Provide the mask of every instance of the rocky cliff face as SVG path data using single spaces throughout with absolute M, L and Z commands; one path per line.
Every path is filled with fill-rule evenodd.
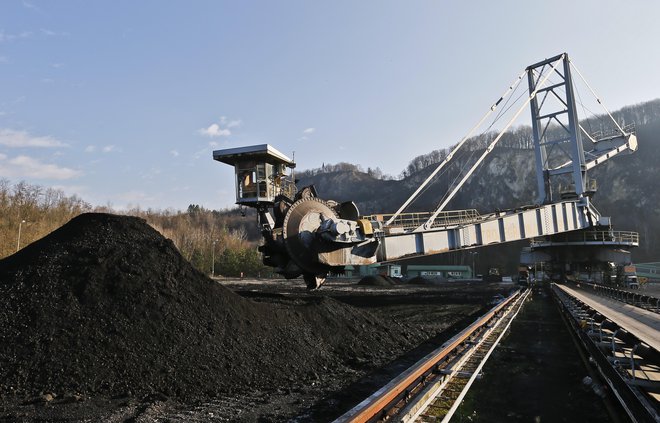
M 635 123 L 639 146 L 637 153 L 616 157 L 594 169 L 588 176 L 597 182 L 598 190 L 593 201 L 603 215 L 612 217 L 614 229 L 640 232 L 640 248 L 633 252 L 634 260 L 640 262 L 656 260 L 660 257 L 660 99 L 651 102 L 625 108 L 615 113 L 616 118 L 627 123 Z M 482 213 L 534 204 L 537 194 L 534 153 L 532 149 L 502 147 L 495 150 L 463 187 L 449 205 L 447 209 L 462 209 L 475 208 Z M 381 180 L 358 171 L 321 173 L 309 176 L 302 174 L 299 186 L 314 184 L 322 198 L 356 202 L 362 214 L 393 213 L 432 171 L 436 165 L 431 165 L 401 180 Z M 458 173 L 458 167 L 464 163 L 459 163 L 437 178 L 408 211 L 429 211 L 435 208 Z

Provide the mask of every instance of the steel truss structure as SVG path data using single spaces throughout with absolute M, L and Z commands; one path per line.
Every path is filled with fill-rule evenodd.
M 594 136 L 581 128 L 577 117 L 569 56 L 564 53 L 527 67 L 492 106 L 479 122 L 456 146 L 402 206 L 393 215 L 376 215 L 360 217 L 355 204 L 321 200 L 313 187 L 307 187 L 294 195 L 283 188 L 291 185 L 284 172 L 286 167 L 294 169 L 295 163 L 268 145 L 214 151 L 213 159 L 235 166 L 238 204 L 257 208 L 264 244 L 260 248 L 265 262 L 289 279 L 303 275 L 309 288 L 318 288 L 328 272 L 338 272 L 348 265 L 362 265 L 497 244 L 591 228 L 609 229 L 610 219 L 601 216 L 591 203 L 586 171 L 620 153 L 636 151 L 637 145 L 635 135 L 615 122 L 616 130 L 613 134 Z M 444 208 L 495 147 L 505 133 L 528 105 L 531 109 L 538 192 L 537 205 L 484 215 L 467 211 L 447 212 Z M 487 146 L 470 168 L 440 202 L 436 210 L 426 215 L 403 213 L 484 121 L 526 77 L 529 85 L 529 95 L 500 132 Z M 569 175 L 573 187 L 561 193 L 560 198 L 553 196 L 552 179 Z M 632 237 L 618 247 L 638 246 L 638 237 Z M 586 151 L 583 145 L 583 135 L 591 145 Z M 246 196 L 245 192 L 259 192 L 251 197 Z

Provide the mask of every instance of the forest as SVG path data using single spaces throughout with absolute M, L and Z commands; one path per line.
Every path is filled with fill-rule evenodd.
M 166 237 L 172 239 L 182 255 L 199 270 L 205 273 L 232 277 L 239 276 L 271 276 L 271 270 L 263 266 L 254 240 L 257 236 L 254 216 L 242 216 L 237 209 L 221 211 L 209 210 L 197 205 L 190 205 L 186 211 L 161 211 L 134 209 L 119 212 L 106 207 L 95 207 L 75 196 L 67 196 L 62 191 L 22 182 L 14 184 L 5 179 L 0 179 L 0 258 L 7 257 L 29 244 L 45 236 L 79 214 L 89 212 L 122 214 L 140 217 Z

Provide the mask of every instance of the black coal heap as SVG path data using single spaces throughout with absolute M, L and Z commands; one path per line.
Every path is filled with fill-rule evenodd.
M 302 380 L 310 374 L 359 358 L 367 360 L 374 357 L 374 344 L 381 355 L 400 350 L 402 327 L 391 328 L 369 314 L 327 298 L 311 296 L 304 304 L 279 306 L 253 302 L 239 296 L 203 275 L 186 261 L 171 242 L 139 218 L 91 213 L 78 216 L 56 231 L 0 262 L 0 394 L 31 395 L 44 392 L 120 395 L 143 395 L 155 393 L 184 398 L 205 398 L 219 393 L 285 385 Z

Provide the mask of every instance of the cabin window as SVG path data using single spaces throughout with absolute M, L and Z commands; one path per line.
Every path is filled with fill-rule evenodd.
M 237 188 L 237 201 L 245 200 L 272 201 L 277 190 L 276 186 L 279 182 L 278 178 L 276 182 L 274 171 L 278 169 L 270 163 L 259 163 L 253 161 L 242 163 L 236 166 Z

